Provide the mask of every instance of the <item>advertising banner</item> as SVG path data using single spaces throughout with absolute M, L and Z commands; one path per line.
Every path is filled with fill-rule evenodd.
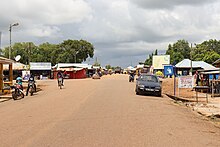
M 51 70 L 51 63 L 47 62 L 30 62 L 30 70 Z
M 170 55 L 154 55 L 153 58 L 153 65 L 154 69 L 164 69 L 164 65 L 169 65 L 170 63 Z
M 194 84 L 194 80 L 193 76 L 180 76 L 178 79 L 178 88 L 193 88 Z

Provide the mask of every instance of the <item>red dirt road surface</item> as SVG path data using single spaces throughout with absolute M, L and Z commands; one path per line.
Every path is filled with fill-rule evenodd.
M 182 106 L 176 105 L 169 99 L 165 97 L 144 96 L 134 95 L 135 83 L 128 83 L 128 75 L 118 75 L 110 75 L 103 77 L 99 80 L 88 79 L 76 80 L 65 80 L 64 85 L 64 89 L 58 89 L 56 80 L 40 81 L 37 83 L 46 86 L 41 86 L 42 90 L 33 96 L 28 96 L 21 100 L 15 101 L 11 100 L 6 102 L 0 103 L 0 134 L 1 146 L 20 146 L 24 147 L 27 146 L 36 147 L 45 146 L 58 147 L 62 146 L 85 147 L 136 147 L 159 146 L 171 146 L 175 147 L 184 146 L 197 146 L 201 147 L 212 146 L 220 146 L 220 129 L 216 127 L 210 122 L 193 113 L 190 109 Z

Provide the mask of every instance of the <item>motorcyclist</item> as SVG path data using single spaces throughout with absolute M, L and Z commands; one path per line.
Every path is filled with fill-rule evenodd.
M 28 87 L 26 92 L 26 96 L 28 96 L 28 94 L 30 87 L 30 83 L 33 83 L 35 92 L 36 92 L 36 86 L 34 78 L 34 75 L 31 74 L 28 80 Z
M 130 71 L 129 73 L 130 77 L 129 75 L 129 81 L 134 81 L 134 72 Z
M 16 82 L 19 86 L 20 84 L 20 89 L 23 91 L 22 79 L 20 75 L 18 75 L 16 79 Z
M 58 71 L 57 76 L 58 84 L 59 84 L 59 80 L 58 79 L 61 78 L 62 78 L 62 86 L 64 86 L 63 81 L 64 83 L 64 77 L 61 71 Z

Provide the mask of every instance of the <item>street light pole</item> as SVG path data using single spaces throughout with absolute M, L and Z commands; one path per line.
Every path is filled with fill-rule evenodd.
M 192 42 L 191 44 L 191 49 L 190 53 L 191 65 L 191 71 L 190 75 L 192 76 L 193 74 L 192 61 Z
M 16 23 L 14 24 L 10 24 L 9 29 L 9 34 L 10 32 L 9 36 L 10 34 L 10 40 L 9 53 L 9 59 L 11 59 L 11 35 L 12 27 L 14 26 L 18 26 L 19 24 L 20 23 Z

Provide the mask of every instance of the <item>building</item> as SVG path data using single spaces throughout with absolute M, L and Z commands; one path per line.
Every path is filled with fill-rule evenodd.
M 189 59 L 185 59 L 175 65 L 176 69 L 176 73 L 179 75 L 189 75 L 190 73 L 191 67 L 193 71 L 193 75 L 194 74 L 196 70 L 205 71 L 212 71 L 217 70 L 219 69 L 203 61 L 192 61 Z
M 51 78 L 51 71 L 52 67 L 50 62 L 30 62 L 30 73 L 34 75 L 36 78 L 37 79 L 47 79 Z
M 15 61 L 2 57 L 0 57 L 0 93 L 4 93 L 3 89 L 4 90 L 7 84 L 7 87 L 13 84 L 13 64 L 11 64 Z M 9 73 L 8 78 L 9 76 L 8 81 L 4 81 L 3 78 L 4 80 L 3 73 L 3 64 L 7 64 L 8 65 Z
M 53 78 L 55 78 L 56 80 L 57 76 L 56 78 L 57 73 L 59 70 L 64 72 L 65 70 L 67 74 L 65 78 L 74 79 L 80 79 L 89 77 L 92 74 L 89 74 L 94 72 L 94 68 L 93 70 L 92 65 L 85 64 L 73 63 L 59 63 L 57 64 L 56 65 L 52 67 L 53 71 Z
M 12 66 L 13 70 L 12 68 L 13 72 L 13 79 L 17 79 L 15 78 L 19 75 L 22 75 L 22 71 L 29 69 L 28 68 L 28 66 L 19 62 L 14 62 L 13 60 Z M 4 79 L 9 79 L 8 74 L 9 76 L 9 68 L 8 64 L 4 64 L 3 67 L 3 71 L 4 69 L 3 74 L 5 75 Z

